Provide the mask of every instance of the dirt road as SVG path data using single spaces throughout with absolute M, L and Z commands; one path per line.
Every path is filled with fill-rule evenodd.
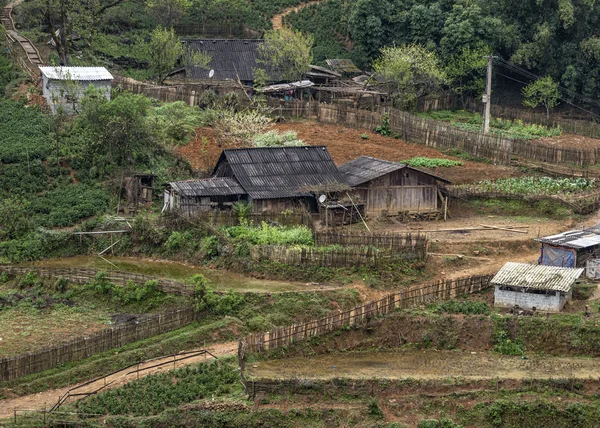
M 0 400 L 0 419 L 12 417 L 13 413 L 13 409 L 27 409 L 38 410 L 46 408 L 50 408 L 70 389 L 77 385 L 72 385 L 67 387 L 42 392 L 37 394 Z M 166 371 L 192 364 L 212 360 L 210 356 L 202 355 L 172 364 L 168 364 L 163 366 L 150 369 L 140 372 L 139 378 L 152 374 Z M 138 378 L 138 374 L 127 374 L 134 369 L 130 368 L 114 374 L 106 378 L 106 384 L 110 384 L 104 389 L 112 389 L 130 382 Z M 234 355 L 237 351 L 237 342 L 228 342 L 214 345 L 205 349 L 218 357 Z M 105 384 L 105 379 L 103 378 L 78 390 L 77 392 L 91 392 L 97 390 Z M 172 361 L 172 357 L 157 359 L 140 365 L 140 369 L 158 364 L 162 362 Z M 75 398 L 70 398 L 67 403 L 72 402 Z
M 504 356 L 488 353 L 473 353 L 466 351 L 443 351 L 428 350 L 424 351 L 356 352 L 324 355 L 308 358 L 295 358 L 256 362 L 249 367 L 249 374 L 254 377 L 291 379 L 296 378 L 308 378 L 329 379 L 338 377 L 349 378 L 388 378 L 441 379 L 451 377 L 462 377 L 472 379 L 483 379 L 498 378 L 502 379 L 549 378 L 573 378 L 584 379 L 600 377 L 600 359 L 586 358 L 565 358 L 529 356 L 525 360 L 518 356 Z
M 316 0 L 314 1 L 310 1 L 305 3 L 301 3 L 300 5 L 292 7 L 285 9 L 282 13 L 274 15 L 271 19 L 273 29 L 277 30 L 281 30 L 283 27 L 283 17 L 291 13 L 292 12 L 296 12 L 304 7 L 321 2 L 325 0 Z

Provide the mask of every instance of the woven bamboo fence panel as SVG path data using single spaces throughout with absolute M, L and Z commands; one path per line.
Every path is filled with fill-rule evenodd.
M 255 246 L 250 249 L 251 258 L 260 262 L 266 260 L 283 264 L 299 266 L 318 266 L 335 268 L 361 266 L 379 268 L 407 261 L 425 261 L 427 257 L 427 240 L 409 243 L 403 246 L 397 246 L 393 251 L 376 249 L 372 247 L 357 247 L 335 248 L 320 247 L 308 248 L 293 248 L 273 245 Z
M 316 246 L 340 245 L 349 246 L 361 246 L 365 247 L 370 246 L 385 249 L 399 250 L 408 249 L 413 250 L 417 248 L 427 248 L 428 239 L 426 235 L 403 233 L 375 233 L 371 234 L 365 233 L 351 233 L 330 231 L 332 232 L 315 232 L 314 238 Z
M 53 268 L 29 266 L 16 266 L 0 265 L 0 272 L 5 272 L 12 275 L 24 275 L 29 272 L 33 272 L 37 275 L 44 278 L 63 278 L 71 282 L 83 284 L 93 281 L 100 272 L 104 272 L 108 280 L 114 284 L 124 286 L 130 281 L 140 284 L 155 280 L 158 286 L 163 292 L 184 295 L 191 295 L 193 292 L 193 288 L 185 284 L 165 279 L 157 278 L 145 275 L 126 272 L 109 270 L 105 271 L 89 268 Z
M 451 280 L 444 280 L 424 286 L 417 286 L 409 287 L 398 292 L 392 293 L 379 300 L 367 303 L 350 310 L 333 314 L 302 324 L 296 324 L 276 329 L 271 332 L 253 334 L 245 338 L 245 344 L 247 352 L 257 353 L 284 346 L 340 329 L 344 326 L 362 324 L 373 318 L 390 313 L 400 308 L 407 308 L 429 303 L 436 300 L 448 300 L 461 295 L 479 292 L 489 288 L 492 275 L 483 275 Z
M 183 327 L 197 320 L 197 313 L 191 308 L 183 308 L 174 311 L 153 315 L 141 320 L 108 328 L 89 336 L 80 337 L 64 343 L 38 351 L 7 358 L 0 359 L 0 381 L 7 381 L 54 368 L 58 365 L 83 359 L 105 351 Z

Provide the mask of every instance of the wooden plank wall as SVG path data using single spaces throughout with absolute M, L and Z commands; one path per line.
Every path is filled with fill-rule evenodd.
M 80 337 L 56 346 L 50 347 L 34 352 L 7 358 L 0 359 L 0 381 L 7 381 L 54 368 L 58 365 L 83 359 L 105 351 L 183 327 L 197 320 L 197 313 L 191 308 L 185 308 L 150 316 L 148 318 L 129 323 L 108 328 L 86 337 Z
M 472 294 L 489 288 L 493 275 L 483 275 L 451 280 L 446 280 L 423 286 L 413 286 L 388 295 L 379 300 L 367 303 L 350 310 L 329 315 L 306 323 L 277 328 L 271 332 L 248 335 L 244 340 L 247 352 L 257 353 L 284 346 L 316 336 L 340 329 L 344 326 L 364 323 L 371 319 L 394 311 L 399 308 L 406 308 L 429 303 L 436 300 L 448 300 L 464 294 Z

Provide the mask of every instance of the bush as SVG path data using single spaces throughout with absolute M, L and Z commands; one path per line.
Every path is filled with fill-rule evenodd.
M 429 308 L 435 312 L 442 313 L 442 312 L 455 314 L 460 313 L 470 315 L 475 314 L 479 314 L 488 315 L 492 312 L 487 303 L 483 302 L 469 301 L 463 301 L 451 300 L 438 304 L 433 305 Z
M 225 229 L 226 233 L 232 238 L 254 245 L 303 245 L 312 246 L 314 243 L 311 230 L 305 226 L 297 226 L 289 227 L 273 226 L 266 223 L 262 222 L 260 227 L 242 226 L 229 227 Z
M 266 133 L 257 135 L 253 139 L 253 145 L 256 147 L 279 147 L 302 146 L 304 145 L 304 141 L 297 138 L 297 133 L 293 131 L 287 131 L 283 133 L 279 133 L 277 130 L 273 130 Z
M 231 314 L 243 304 L 244 300 L 243 295 L 234 292 L 230 289 L 225 295 L 219 295 L 213 288 L 208 285 L 208 282 L 202 274 L 196 274 L 188 280 L 194 287 L 194 307 L 197 312 L 204 312 L 204 311 L 218 315 L 227 315 Z
M 216 236 L 209 236 L 202 239 L 201 250 L 205 259 L 212 259 L 218 256 L 220 252 L 220 242 Z

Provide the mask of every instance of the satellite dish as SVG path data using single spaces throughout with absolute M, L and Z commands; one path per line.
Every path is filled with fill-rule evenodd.
M 323 195 L 320 195 L 318 199 L 319 203 L 323 204 L 326 200 L 327 199 L 326 195 L 322 194 Z
M 212 78 L 214 75 L 214 69 L 211 69 L 209 72 L 209 78 Z

